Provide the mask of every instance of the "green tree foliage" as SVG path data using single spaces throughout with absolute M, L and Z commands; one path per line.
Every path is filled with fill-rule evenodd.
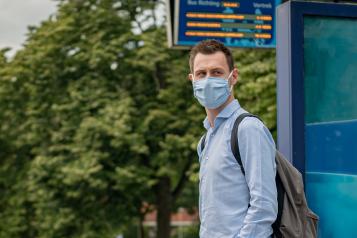
M 6 48 L 0 52 L 0 168 L 0 237 L 84 237 L 113 237 L 135 218 L 142 218 L 152 207 L 144 204 L 150 204 L 159 211 L 159 226 L 158 237 L 167 237 L 167 228 L 170 212 L 179 206 L 195 207 L 197 202 L 197 171 L 196 144 L 203 130 L 204 111 L 193 98 L 191 85 L 187 78 L 188 70 L 188 51 L 167 49 L 165 27 L 155 21 L 155 6 L 162 3 L 155 1 L 81 0 L 59 1 L 57 13 L 37 27 L 29 27 L 27 42 L 11 61 L 5 57 Z M 235 56 L 241 77 L 236 94 L 242 106 L 264 118 L 271 129 L 275 130 L 275 53 L 271 50 L 234 50 Z
M 238 84 L 235 90 L 237 98 L 238 98 L 241 105 L 252 113 L 260 116 L 273 134 L 276 136 L 276 97 L 275 50 L 270 50 L 261 49 L 257 50 L 238 50 L 234 51 L 235 58 L 240 75 L 238 80 Z

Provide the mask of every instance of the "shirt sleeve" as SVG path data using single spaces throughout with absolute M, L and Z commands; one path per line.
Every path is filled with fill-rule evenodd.
M 265 238 L 270 237 L 273 231 L 271 226 L 276 219 L 278 210 L 277 196 L 277 192 L 275 180 L 276 170 L 275 156 L 276 150 L 274 141 L 269 131 L 259 119 L 250 117 L 244 119 L 239 126 L 238 132 L 239 148 L 243 166 L 245 170 L 245 177 L 250 193 L 250 207 L 249 207 L 242 227 L 239 233 L 239 238 Z

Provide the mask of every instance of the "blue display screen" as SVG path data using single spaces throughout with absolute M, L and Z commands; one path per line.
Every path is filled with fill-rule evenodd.
M 304 74 L 305 102 L 305 177 L 307 198 L 311 209 L 320 216 L 319 238 L 357 237 L 356 221 L 355 217 L 357 213 L 357 88 L 357 42 L 357 18 L 338 17 L 305 16 L 304 21 Z
M 222 42 L 229 47 L 261 47 L 268 48 L 275 47 L 276 42 L 275 35 L 275 10 L 277 5 L 281 3 L 281 0 L 263 0 L 249 1 L 245 0 L 235 1 L 193 0 L 181 0 L 176 2 L 177 11 L 175 16 L 176 24 L 174 40 L 174 44 L 180 46 L 191 46 L 204 39 L 216 39 Z

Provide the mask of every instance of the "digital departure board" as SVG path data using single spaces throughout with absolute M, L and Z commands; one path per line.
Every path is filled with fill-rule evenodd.
M 263 47 L 268 48 L 275 47 L 275 12 L 276 6 L 280 4 L 282 0 L 242 0 L 230 1 L 208 0 L 176 0 L 169 3 L 174 10 L 169 11 L 172 23 L 171 26 L 171 46 L 191 46 L 204 39 L 215 39 L 219 40 L 229 47 Z

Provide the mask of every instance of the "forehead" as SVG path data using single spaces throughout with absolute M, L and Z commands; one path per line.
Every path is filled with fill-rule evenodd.
M 219 51 L 212 54 L 206 54 L 198 53 L 195 57 L 193 64 L 194 71 L 215 68 L 221 68 L 228 71 L 229 69 L 225 54 L 223 52 Z

